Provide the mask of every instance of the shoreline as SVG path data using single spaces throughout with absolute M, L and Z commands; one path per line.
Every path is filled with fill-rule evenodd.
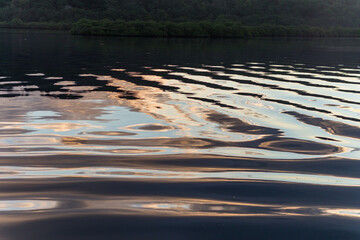
M 62 31 L 74 35 L 97 36 L 106 36 L 127 37 L 132 38 L 136 37 L 149 38 L 182 38 L 215 39 L 232 39 L 271 38 L 360 38 L 360 28 L 326 27 L 302 26 L 263 25 L 259 26 L 243 26 L 240 22 L 232 21 L 217 21 L 213 22 L 205 21 L 181 22 L 166 22 L 144 21 L 102 20 L 96 20 L 82 19 L 75 23 L 53 22 L 24 22 L 16 20 L 9 22 L 0 22 L 0 29 L 37 30 L 43 30 Z

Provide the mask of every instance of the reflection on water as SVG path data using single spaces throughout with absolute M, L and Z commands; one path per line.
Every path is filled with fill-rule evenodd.
M 143 238 L 149 234 L 158 239 L 170 239 L 176 231 L 185 239 L 203 238 L 217 239 L 218 234 L 234 238 L 240 231 L 247 232 L 245 239 L 265 239 L 264 236 L 277 236 L 276 239 L 287 239 L 296 232 L 314 232 L 324 237 L 317 238 L 304 234 L 294 234 L 296 239 L 359 239 L 360 232 L 357 227 L 359 214 L 360 97 L 360 54 L 359 39 L 268 40 L 225 40 L 89 38 L 56 33 L 11 31 L 0 33 L 0 198 L 1 225 L 0 235 L 6 239 L 48 239 L 50 235 L 62 239 L 95 239 Z M 278 223 L 284 219 L 289 220 L 287 232 L 282 233 Z M 337 225 L 330 233 L 326 227 Z M 81 238 L 74 229 L 81 229 Z
M 97 200 L 77 199 L 78 202 L 69 202 L 69 200 L 62 198 L 59 202 L 42 200 L 22 200 L 0 201 L 0 212 L 24 213 L 35 213 L 33 212 L 44 213 L 57 212 L 67 210 L 74 212 L 79 212 L 84 211 L 88 212 L 105 211 L 112 211 L 122 215 L 156 215 L 160 214 L 164 216 L 204 216 L 219 217 L 223 216 L 240 217 L 247 217 L 251 216 L 264 217 L 289 216 L 328 216 L 332 215 L 337 216 L 360 217 L 360 209 L 348 209 L 326 208 L 315 206 L 291 206 L 281 205 L 259 204 L 236 202 L 217 201 L 201 199 L 169 198 L 154 198 L 149 201 L 145 198 L 125 198 Z
M 53 201 L 37 200 L 13 200 L 11 201 L 0 201 L 0 212 L 4 212 L 23 211 L 34 211 L 51 209 L 56 207 L 57 203 Z
M 168 171 L 149 169 L 138 169 L 118 168 L 114 167 L 110 168 L 100 167 L 94 167 L 63 169 L 55 168 L 27 167 L 23 168 L 17 167 L 2 167 L 0 170 L 0 179 L 23 179 L 38 178 L 42 179 L 55 178 L 117 178 L 149 180 L 154 179 L 159 180 L 164 180 L 193 181 L 206 181 L 245 180 L 276 181 L 284 182 L 310 184 L 338 186 L 347 186 L 360 187 L 360 179 L 321 175 L 301 174 L 297 173 L 277 172 L 265 172 L 243 171 L 237 171 L 231 170 L 219 172 L 219 171 L 206 172 L 176 171 Z

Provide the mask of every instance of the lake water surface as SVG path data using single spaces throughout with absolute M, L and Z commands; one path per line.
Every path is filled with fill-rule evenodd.
M 64 33 L 1 30 L 0 35 L 0 240 L 117 239 L 277 239 L 360 239 L 360 39 L 265 39 L 245 40 L 223 39 L 152 39 L 72 36 Z

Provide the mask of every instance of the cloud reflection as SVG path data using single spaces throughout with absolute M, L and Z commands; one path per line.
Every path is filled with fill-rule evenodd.
M 187 181 L 264 181 L 293 183 L 317 185 L 337 186 L 360 187 L 360 178 L 341 177 L 328 175 L 305 174 L 286 172 L 236 171 L 208 171 L 204 172 L 186 171 L 173 171 L 150 169 L 142 169 L 97 167 L 71 168 L 53 168 L 31 167 L 0 167 L 0 179 L 26 179 L 77 178 L 105 178 L 153 180 L 162 181 L 166 180 Z
M 130 197 L 95 199 L 85 199 L 73 196 L 69 202 L 68 198 L 60 198 L 45 200 L 0 200 L 0 212 L 7 213 L 45 213 L 65 211 L 73 213 L 86 211 L 88 213 L 101 211 L 102 212 L 110 211 L 114 214 L 121 215 L 140 215 L 144 216 L 148 215 L 155 216 L 191 216 L 226 217 L 266 217 L 300 217 L 323 216 L 336 216 L 352 218 L 360 218 L 360 209 L 325 208 L 320 206 L 298 206 L 282 204 L 269 204 L 226 201 L 221 201 L 209 199 L 185 198 L 157 197 L 148 198 L 140 197 Z
M 15 212 L 22 211 L 20 212 L 26 211 L 30 211 L 47 210 L 56 208 L 59 204 L 55 201 L 47 200 L 0 200 L 0 212 Z

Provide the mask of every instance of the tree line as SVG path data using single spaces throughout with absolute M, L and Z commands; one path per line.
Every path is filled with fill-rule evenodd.
M 258 26 L 266 24 L 288 26 L 344 27 L 360 27 L 360 0 L 0 0 L 0 22 L 9 22 L 15 19 L 25 22 L 52 22 L 57 23 L 61 22 L 70 23 L 76 22 L 83 18 L 95 20 L 100 20 L 106 18 L 112 20 L 121 19 L 127 21 L 133 21 L 138 20 L 142 21 L 171 22 L 218 21 L 227 20 L 241 23 L 248 26 Z
M 110 20 L 106 19 L 102 20 L 96 20 L 82 19 L 72 26 L 71 33 L 75 34 L 90 35 L 99 35 L 131 37 L 210 37 L 214 38 L 221 37 L 249 38 L 254 37 L 360 37 L 360 28 L 326 27 L 308 27 L 310 26 L 300 27 L 275 25 L 247 26 L 242 25 L 239 21 L 222 20 L 214 21 L 200 21 L 174 22 L 164 21 L 162 22 L 134 20 L 136 21 Z

